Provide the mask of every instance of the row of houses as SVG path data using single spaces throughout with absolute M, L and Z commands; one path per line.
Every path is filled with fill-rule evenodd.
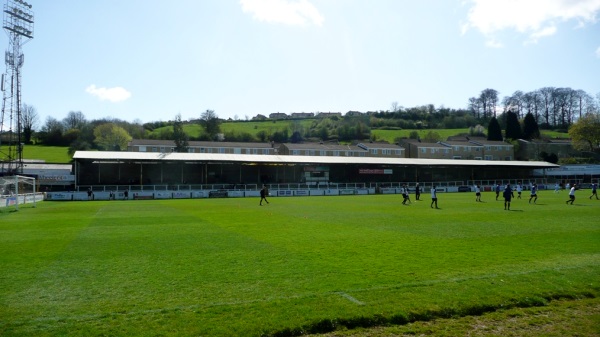
M 483 160 L 514 160 L 515 156 L 514 145 L 498 141 L 488 141 L 482 138 L 471 139 L 465 138 L 461 140 L 456 139 L 434 143 L 422 142 L 418 140 L 406 139 L 397 144 L 393 144 L 378 142 L 368 142 L 344 145 L 335 143 L 284 143 L 280 144 L 270 143 L 215 142 L 197 141 L 189 141 L 188 153 L 207 153 L 265 155 L 319 156 L 354 157 L 412 158 L 431 159 L 460 159 Z M 175 146 L 173 141 L 165 140 L 133 139 L 128 146 L 128 152 L 150 152 L 169 153 L 174 151 Z
M 290 118 L 294 119 L 303 118 L 307 118 L 320 117 L 318 118 L 332 117 L 336 116 L 337 117 L 342 117 L 342 113 L 340 112 L 325 112 L 311 113 L 313 112 L 307 113 L 303 112 L 299 113 L 292 113 L 289 115 L 285 113 L 282 113 L 278 112 L 276 113 L 271 113 L 269 116 L 270 119 L 286 119 Z

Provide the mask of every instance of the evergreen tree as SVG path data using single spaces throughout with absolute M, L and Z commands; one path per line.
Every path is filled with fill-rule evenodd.
M 523 134 L 523 138 L 528 140 L 540 138 L 540 133 L 538 125 L 532 113 L 527 113 L 524 119 Z
M 502 141 L 503 139 L 502 135 L 502 131 L 498 121 L 494 115 L 490 121 L 488 127 L 488 135 L 487 140 L 494 141 Z
M 505 135 L 507 139 L 509 139 L 513 140 L 522 138 L 522 132 L 520 124 L 517 116 L 515 112 L 509 111 L 508 110 L 507 114 Z
M 175 145 L 174 152 L 187 152 L 189 147 L 188 136 L 183 129 L 183 123 L 181 119 L 181 115 L 179 113 L 174 120 L 173 127 L 173 137 Z

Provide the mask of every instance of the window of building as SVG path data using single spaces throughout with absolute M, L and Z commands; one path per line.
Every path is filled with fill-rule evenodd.
M 339 156 L 340 155 L 340 151 L 333 151 L 333 155 L 335 156 Z
M 371 150 L 371 154 L 376 155 L 377 155 L 378 151 L 377 149 L 371 149 L 370 152 Z
M 158 151 L 157 147 L 152 147 L 152 152 L 158 152 Z
M 292 150 L 292 155 L 299 155 L 299 151 L 297 150 Z
M 485 160 L 493 160 L 493 156 L 491 155 L 485 155 Z
M 426 148 L 421 148 L 420 151 L 421 153 L 425 154 L 427 150 Z

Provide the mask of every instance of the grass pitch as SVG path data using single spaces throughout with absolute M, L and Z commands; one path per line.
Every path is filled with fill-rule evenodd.
M 439 194 L 439 209 L 431 209 L 428 195 L 403 207 L 400 195 L 270 198 L 270 205 L 258 206 L 259 198 L 133 201 L 43 202 L 32 208 L 22 206 L 19 212 L 0 210 L 0 336 L 205 335 L 219 336 L 294 335 L 368 326 L 386 325 L 479 314 L 505 308 L 544 306 L 554 299 L 590 298 L 600 296 L 600 224 L 600 201 L 588 199 L 589 191 L 578 191 L 575 206 L 566 205 L 567 194 L 542 191 L 536 205 L 527 203 L 528 195 L 513 201 L 511 211 L 505 211 L 493 193 L 483 193 L 483 203 L 476 203 L 474 193 Z

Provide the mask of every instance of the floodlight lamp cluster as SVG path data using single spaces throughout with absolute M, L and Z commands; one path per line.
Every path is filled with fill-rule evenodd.
M 31 9 L 32 7 L 32 5 L 22 0 L 14 0 L 14 1 L 23 5 Z
M 18 35 L 24 36 L 29 38 L 33 38 L 33 22 L 34 16 L 31 10 L 32 5 L 22 0 L 8 0 L 4 8 L 4 12 L 8 15 L 8 19 L 5 15 L 5 18 L 3 28 L 4 28 Z
M 33 15 L 16 7 L 13 7 L 12 10 L 13 14 L 17 15 L 18 16 L 27 21 L 32 21 L 33 19 Z M 29 6 L 31 6 L 30 4 Z

